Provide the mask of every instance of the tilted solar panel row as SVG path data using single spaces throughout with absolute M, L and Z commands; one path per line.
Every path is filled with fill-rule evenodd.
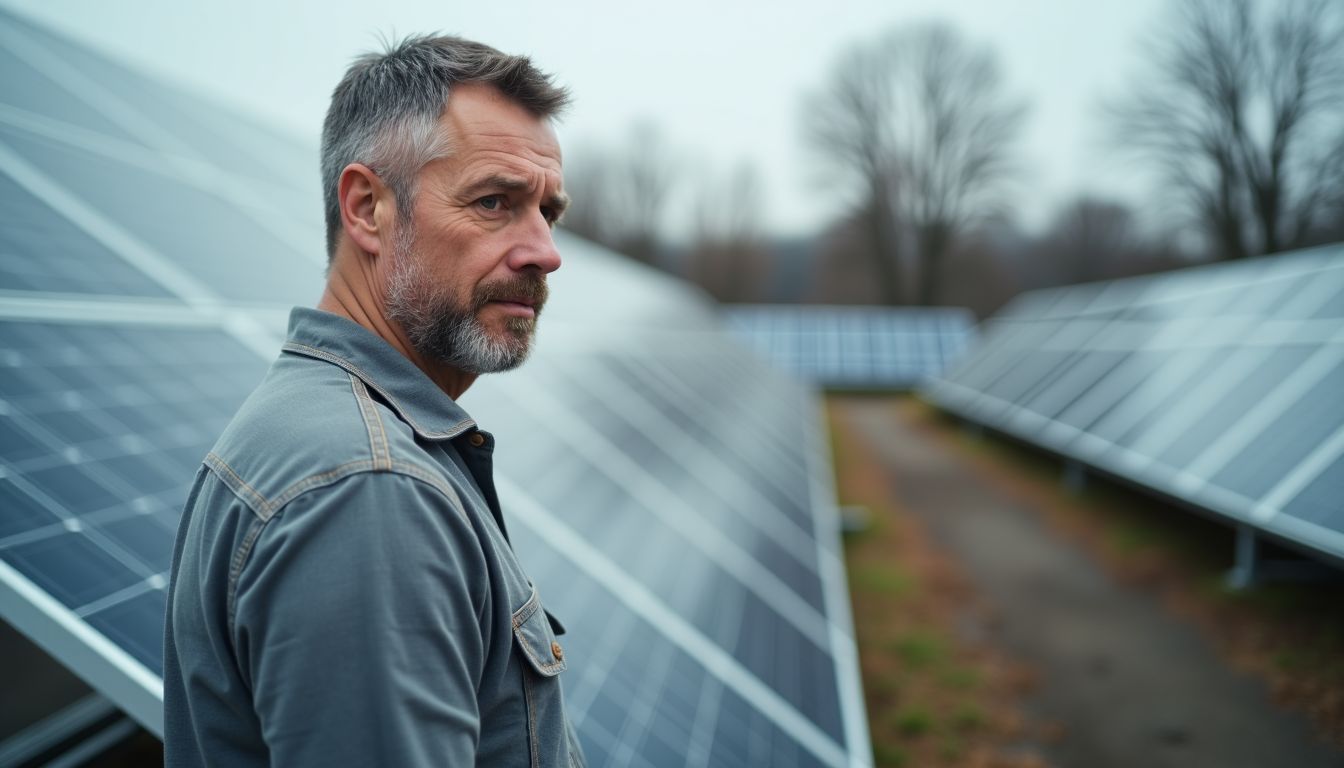
M 280 348 L 287 304 L 311 302 L 321 290 L 322 239 L 315 150 L 142 77 L 7 13 L 0 13 L 0 349 L 0 615 L 147 727 L 160 732 L 164 591 L 177 516 L 199 461 Z M 567 700 L 593 765 L 863 765 L 871 763 L 818 404 L 810 392 L 754 363 L 726 338 L 702 296 L 573 238 L 561 236 L 565 267 L 555 275 L 536 358 L 520 371 L 479 381 L 462 403 L 498 440 L 498 483 L 519 557 L 568 631 Z
M 1170 274 L 1037 292 L 1022 296 L 989 322 L 981 343 L 965 361 L 927 389 L 930 399 L 967 419 L 999 429 L 1067 456 L 1302 546 L 1327 558 L 1344 562 L 1344 244 L 1238 262 L 1193 268 Z
M 768 362 L 826 389 L 910 389 L 939 374 L 959 359 L 974 336 L 974 318 L 968 310 L 956 308 L 794 305 L 726 305 L 721 311 L 730 330 Z

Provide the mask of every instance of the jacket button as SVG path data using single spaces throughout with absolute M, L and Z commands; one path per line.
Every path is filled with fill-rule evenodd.
M 477 432 L 470 436 L 469 440 L 472 445 L 476 447 L 481 447 L 485 442 L 485 437 L 481 433 Z
M 558 642 L 552 642 L 551 647 L 552 652 L 557 661 L 562 661 L 564 656 L 563 649 Z

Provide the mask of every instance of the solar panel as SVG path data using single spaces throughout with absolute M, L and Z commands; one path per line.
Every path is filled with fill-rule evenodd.
M 721 309 L 730 330 L 763 358 L 804 380 L 829 389 L 909 389 L 931 376 L 936 376 L 961 356 L 974 334 L 974 317 L 968 310 L 956 308 L 934 308 L 804 305 L 730 305 Z
M 1193 268 L 1169 274 L 1036 292 L 1022 296 L 989 322 L 983 340 L 962 363 L 926 389 L 929 397 L 950 411 L 1041 445 L 1070 458 L 1202 507 L 1330 558 L 1344 560 L 1344 352 L 1344 244 L 1239 262 Z
M 315 152 L 155 83 L 0 11 L 0 55 L 22 63 L 0 77 L 0 213 L 11 216 L 0 241 L 0 614 L 150 730 L 160 732 L 164 588 L 178 514 L 199 461 L 278 351 L 287 303 L 308 301 L 320 290 L 322 232 L 318 194 L 256 165 L 259 158 L 306 156 L 316 174 Z M 568 627 L 567 702 L 592 765 L 863 765 L 871 763 L 834 509 L 816 396 L 739 354 L 700 294 L 562 233 L 557 237 L 567 264 L 555 276 L 536 358 L 520 371 L 479 381 L 462 403 L 497 439 L 497 480 L 516 548 L 534 581 L 565 586 L 547 590 L 548 605 Z

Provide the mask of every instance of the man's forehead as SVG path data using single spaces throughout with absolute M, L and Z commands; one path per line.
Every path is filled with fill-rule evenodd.
M 549 120 L 538 117 L 491 86 L 479 84 L 464 84 L 454 88 L 440 122 L 446 132 L 451 145 L 482 145 L 485 149 L 498 148 L 504 150 L 519 149 L 559 161 L 561 154 L 557 133 Z

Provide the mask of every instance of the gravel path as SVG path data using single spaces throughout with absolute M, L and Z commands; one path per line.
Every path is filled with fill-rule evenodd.
M 988 640 L 1037 668 L 1041 679 L 1026 703 L 1033 720 L 1062 725 L 1057 738 L 1040 747 L 1052 764 L 1062 768 L 1265 767 L 1344 767 L 1344 755 L 1317 739 L 1304 718 L 1274 706 L 1263 684 L 1226 666 L 1195 628 L 1166 612 L 1152 597 L 1112 581 L 1086 554 L 1045 527 L 1037 515 L 1006 500 L 989 479 L 977 475 L 946 441 L 929 441 L 888 400 L 856 398 L 838 401 L 838 413 L 864 437 L 889 468 L 897 499 L 931 529 L 936 540 L 961 562 L 995 619 L 985 630 Z

